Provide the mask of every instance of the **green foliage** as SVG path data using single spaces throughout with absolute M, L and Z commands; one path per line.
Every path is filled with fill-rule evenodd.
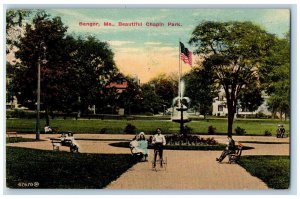
M 212 142 L 212 139 L 208 139 L 210 141 L 206 141 L 207 139 L 202 139 L 204 140 L 203 143 L 196 145 L 166 145 L 165 144 L 164 149 L 169 150 L 188 150 L 207 151 L 223 151 L 226 147 L 226 145 L 217 143 L 209 144 L 208 143 Z M 128 148 L 129 151 L 129 142 L 114 142 L 116 143 L 112 143 L 109 145 L 116 147 L 121 147 Z M 243 149 L 244 150 L 250 150 L 254 148 L 252 147 L 244 146 Z M 154 146 L 149 144 L 148 149 L 154 149 Z
M 238 135 L 245 135 L 246 134 L 246 130 L 238 126 L 237 127 L 236 129 L 235 127 L 235 133 Z
M 9 54 L 18 43 L 20 38 L 22 35 L 23 23 L 26 18 L 31 14 L 31 11 L 30 10 L 20 9 L 10 9 L 6 11 L 6 53 Z
M 149 81 L 148 84 L 152 86 L 153 87 L 155 92 L 159 97 L 161 101 L 161 103 L 167 106 L 168 107 L 170 107 L 173 99 L 176 95 L 177 97 L 178 87 L 178 83 L 177 79 L 174 79 L 177 77 L 168 76 L 164 74 L 161 74 Z
M 163 102 L 160 97 L 155 91 L 154 86 L 148 83 L 141 86 L 142 99 L 141 102 L 141 111 L 143 112 L 147 112 L 149 115 L 151 112 L 152 116 L 154 113 L 157 113 L 163 108 L 161 107 Z
M 237 107 L 237 101 L 242 88 L 248 89 L 255 82 L 259 82 L 259 78 L 260 68 L 266 57 L 270 56 L 270 48 L 273 44 L 275 37 L 251 22 L 213 22 L 207 21 L 199 24 L 194 30 L 189 43 L 196 47 L 195 54 L 201 55 L 204 59 L 203 64 L 204 70 L 211 71 L 214 82 L 222 86 L 225 92 L 228 111 L 228 135 L 232 135 L 232 128 L 234 115 Z
M 142 85 L 141 88 L 141 111 L 144 112 L 151 112 L 155 114 L 159 112 L 163 112 L 164 108 L 164 106 L 167 108 L 171 106 L 174 97 L 177 96 L 178 84 L 177 79 L 176 81 L 174 77 L 163 74 L 152 79 L 147 83 Z
M 91 189 L 96 189 L 103 188 L 116 179 L 123 173 L 133 166 L 137 162 L 128 154 L 95 154 L 79 153 L 59 152 L 11 147 L 7 147 L 6 162 L 6 177 L 7 187 L 12 188 L 23 188 L 18 186 L 18 183 L 23 182 L 38 182 L 39 184 L 38 188 L 65 188 L 82 189 L 86 188 Z M 26 187 L 29 188 L 36 188 L 34 187 Z
M 11 10 L 7 10 L 6 15 L 6 31 L 9 31 L 10 28 L 16 26 L 17 26 L 21 27 L 22 25 L 23 20 L 31 14 L 31 12 L 30 10 L 20 9 L 9 9 Z
M 290 157 L 288 156 L 259 156 L 255 155 L 257 156 L 244 156 L 240 159 L 239 164 L 247 170 L 250 174 L 259 178 L 267 184 L 269 188 L 278 189 L 287 189 L 289 188 L 290 180 Z
M 137 132 L 137 128 L 133 125 L 129 123 L 129 125 L 128 123 L 124 130 L 125 133 L 128 134 L 136 134 Z
M 16 58 L 20 59 L 20 63 L 16 64 L 14 73 L 12 79 L 13 90 L 20 104 L 31 109 L 35 109 L 36 98 L 37 94 L 36 90 L 37 80 L 37 68 L 40 63 L 41 70 L 41 100 L 42 104 L 41 109 L 45 111 L 47 121 L 49 121 L 48 114 L 54 111 L 60 111 L 67 113 L 80 110 L 84 113 L 87 111 L 88 105 L 102 103 L 100 94 L 104 86 L 117 71 L 113 58 L 113 54 L 108 44 L 100 41 L 93 37 L 89 37 L 85 39 L 79 38 L 75 39 L 67 34 L 67 28 L 62 22 L 60 17 L 55 17 L 51 18 L 44 12 L 38 12 L 34 18 L 32 24 L 27 24 L 25 34 L 20 40 L 16 54 Z
M 118 118 L 110 118 L 105 116 L 104 120 L 92 120 L 68 118 L 65 121 L 60 118 L 55 119 L 51 119 L 51 126 L 56 128 L 59 132 L 62 131 L 66 132 L 69 131 L 85 134 L 85 133 L 98 134 L 100 129 L 105 128 L 111 134 L 120 134 L 124 133 L 124 128 L 128 125 L 128 120 L 120 117 Z M 163 134 L 167 134 L 180 133 L 179 124 L 170 121 L 166 118 L 162 116 L 162 120 L 158 117 L 149 117 L 141 116 L 137 117 L 133 116 L 134 119 L 129 122 L 139 130 L 145 132 L 145 134 L 152 134 L 156 127 L 161 127 Z M 238 125 L 246 129 L 247 133 L 246 136 L 253 135 L 263 136 L 266 129 L 272 132 L 276 132 L 278 120 L 264 119 L 250 119 L 252 120 L 237 119 L 235 122 L 234 128 Z M 193 130 L 193 134 L 202 134 L 207 135 L 208 126 L 214 126 L 218 131 L 216 134 L 223 135 L 227 133 L 227 119 L 210 119 L 209 122 L 205 120 L 194 121 L 188 124 Z M 12 131 L 34 133 L 36 120 L 34 119 L 6 119 L 6 131 Z M 283 123 L 286 129 L 286 133 L 290 131 L 289 121 L 284 121 Z M 41 126 L 45 125 L 44 121 L 41 121 Z
M 204 70 L 197 67 L 197 68 L 192 69 L 189 73 L 184 76 L 183 78 L 185 82 L 186 93 L 185 95 L 189 97 L 191 100 L 191 106 L 195 107 L 198 111 L 199 109 L 200 114 L 204 115 L 204 116 L 212 112 L 211 107 L 212 101 L 213 103 L 213 98 L 217 95 L 219 87 L 214 84 L 214 80 L 212 74 L 210 70 Z
M 210 135 L 214 135 L 216 132 L 216 128 L 211 125 L 211 126 L 208 127 L 208 134 Z
M 268 104 L 269 110 L 273 112 L 273 114 L 280 113 L 280 117 L 282 120 L 282 114 L 285 113 L 285 116 L 289 116 L 290 110 L 290 34 L 286 34 L 286 37 L 282 39 L 276 39 L 271 49 L 272 55 L 266 59 L 262 73 L 261 77 L 262 81 L 267 93 L 270 97 L 268 100 Z
M 271 131 L 267 130 L 265 130 L 264 135 L 267 136 L 272 136 L 272 135 Z
M 258 107 L 262 104 L 264 100 L 262 97 L 262 91 L 260 87 L 258 85 L 254 84 L 251 87 L 250 84 L 248 88 L 242 88 L 240 94 L 240 104 L 242 109 L 252 112 L 258 109 Z
M 107 133 L 107 128 L 101 128 L 100 133 L 100 134 L 104 134 Z

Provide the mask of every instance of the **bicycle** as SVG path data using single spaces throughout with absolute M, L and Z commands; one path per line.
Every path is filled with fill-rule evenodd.
M 167 157 L 163 158 L 163 156 L 161 160 L 161 158 L 155 160 L 155 156 L 156 157 L 159 155 L 156 153 L 159 153 L 159 150 L 158 149 L 154 149 L 154 156 L 152 162 L 152 170 L 158 171 L 157 170 L 157 169 L 156 165 L 159 164 L 161 169 L 166 170 L 167 168 Z

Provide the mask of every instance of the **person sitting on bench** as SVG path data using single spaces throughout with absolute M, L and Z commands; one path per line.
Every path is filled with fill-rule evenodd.
M 44 130 L 45 134 L 48 133 L 53 133 L 53 132 L 52 128 L 48 125 L 45 125 Z
M 142 150 L 144 161 L 147 161 L 148 153 L 148 141 L 146 140 L 144 132 L 141 132 L 138 137 L 139 137 L 138 140 L 138 145 L 139 143 L 138 148 L 140 148 Z
M 76 152 L 74 151 L 78 152 L 79 150 L 78 144 L 76 142 L 72 132 L 67 132 L 69 133 L 62 133 L 61 137 L 60 138 L 63 146 L 69 146 L 71 151 L 72 152 Z
M 235 150 L 236 146 L 235 148 L 235 141 L 231 138 L 233 137 L 228 136 L 227 138 L 228 140 L 227 145 L 225 149 L 222 153 L 219 158 L 216 158 L 216 161 L 221 162 L 222 162 L 222 161 L 227 155 L 234 154 L 236 149 Z
M 129 144 L 131 151 L 134 156 L 143 156 L 143 152 L 144 152 L 140 147 L 139 149 L 139 144 L 138 139 L 139 139 L 138 135 L 136 136 L 135 136 L 131 142 Z

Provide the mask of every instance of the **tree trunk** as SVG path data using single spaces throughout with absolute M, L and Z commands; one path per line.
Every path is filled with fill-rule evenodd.
M 232 132 L 233 128 L 232 130 L 233 125 L 234 115 L 234 111 L 233 111 L 229 109 L 228 110 L 228 126 L 227 133 L 230 138 L 232 136 Z

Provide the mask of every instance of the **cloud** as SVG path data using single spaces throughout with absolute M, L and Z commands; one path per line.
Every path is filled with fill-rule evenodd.
M 160 45 L 162 43 L 160 42 L 146 42 L 143 44 L 148 45 Z
M 110 41 L 107 41 L 110 45 L 115 46 L 122 46 L 128 44 L 133 44 L 136 42 L 130 41 L 116 40 L 111 40 L 113 41 L 108 40 Z

